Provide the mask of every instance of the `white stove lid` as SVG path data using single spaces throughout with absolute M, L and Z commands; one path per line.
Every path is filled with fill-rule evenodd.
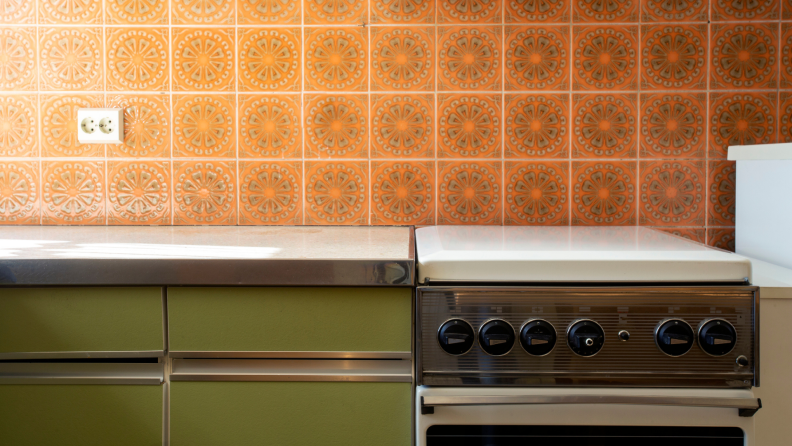
M 454 282 L 741 282 L 751 279 L 751 263 L 747 258 L 671 235 L 665 232 L 641 227 L 516 227 L 494 226 L 435 226 L 416 229 L 416 247 L 419 283 L 447 281 Z

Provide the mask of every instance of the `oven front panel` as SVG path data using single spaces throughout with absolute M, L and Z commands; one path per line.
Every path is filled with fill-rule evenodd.
M 442 288 L 418 288 L 419 321 L 417 327 L 420 383 L 426 385 L 502 385 L 547 386 L 602 385 L 621 386 L 749 387 L 754 384 L 754 366 L 759 356 L 755 348 L 755 287 L 729 287 L 685 288 L 484 288 L 464 287 Z M 711 319 L 722 319 L 733 325 L 737 333 L 737 341 L 732 351 L 720 357 L 708 355 L 696 342 L 683 356 L 671 357 L 660 350 L 655 342 L 657 325 L 669 318 L 686 321 L 697 335 L 700 324 Z M 580 318 L 595 321 L 604 330 L 604 343 L 599 353 L 589 357 L 577 356 L 567 344 L 567 328 Z M 523 324 L 534 319 L 542 319 L 554 326 L 557 338 L 555 348 L 545 356 L 531 356 L 520 346 L 519 333 Z M 492 318 L 508 322 L 514 329 L 517 339 L 511 351 L 501 356 L 492 356 L 482 350 L 478 337 L 479 328 Z M 469 352 L 457 356 L 446 353 L 438 343 L 438 329 L 450 319 L 460 319 L 470 323 L 477 337 Z M 618 335 L 622 331 L 629 332 L 629 340 L 623 342 Z M 748 360 L 742 367 L 737 360 L 742 355 Z

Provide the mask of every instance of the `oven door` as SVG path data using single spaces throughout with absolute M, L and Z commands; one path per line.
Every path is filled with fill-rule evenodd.
M 435 388 L 422 386 L 417 388 L 416 406 L 416 446 L 525 446 L 529 445 L 578 446 L 655 446 L 754 446 L 754 422 L 751 416 L 761 405 L 750 390 L 710 389 L 677 389 L 533 388 Z

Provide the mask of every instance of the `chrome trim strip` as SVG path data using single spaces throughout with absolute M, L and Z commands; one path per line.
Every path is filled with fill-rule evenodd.
M 0 286 L 59 285 L 86 286 L 90 285 L 207 286 L 413 286 L 415 278 L 415 259 L 391 260 L 363 259 L 100 259 L 73 259 L 0 259 L 0 269 L 6 272 L 6 279 Z
M 754 306 L 753 313 L 754 321 L 753 325 L 754 335 L 754 380 L 753 384 L 756 388 L 760 386 L 760 342 L 760 288 L 756 287 L 753 299 Z
M 630 405 L 693 407 L 752 409 L 758 409 L 762 406 L 758 398 L 682 397 L 657 396 L 597 395 L 520 395 L 516 396 L 422 396 L 422 406 L 428 407 L 439 406 L 461 406 L 504 405 L 589 404 Z
M 164 380 L 163 362 L 154 363 L 15 363 L 0 363 L 0 384 L 114 384 L 160 385 Z
M 169 357 L 175 359 L 290 359 L 365 359 L 410 360 L 412 352 L 365 352 L 319 351 L 169 351 Z
M 87 359 L 92 358 L 96 359 L 101 358 L 156 358 L 165 356 L 165 351 L 161 350 L 152 350 L 150 351 L 74 351 L 52 352 L 8 352 L 0 353 L 0 360 L 52 359 Z
M 318 360 L 216 359 L 174 359 L 170 376 L 170 381 L 285 381 L 304 382 L 327 381 L 354 382 L 412 382 L 411 361 L 399 360 Z

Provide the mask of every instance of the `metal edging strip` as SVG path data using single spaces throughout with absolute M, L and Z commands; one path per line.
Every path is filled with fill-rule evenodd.
M 156 358 L 165 357 L 165 350 L 152 350 L 150 351 L 75 351 L 53 352 L 10 352 L 0 353 L 0 360 L 29 360 L 52 359 L 94 359 L 117 358 Z
M 401 352 L 341 351 L 169 351 L 169 357 L 175 359 L 376 359 L 391 360 L 396 359 L 403 360 L 407 360 L 411 359 L 411 352 Z
M 164 370 L 162 362 L 154 363 L 27 363 L 12 362 L 14 363 L 0 363 L 0 383 L 5 384 L 118 384 L 161 385 L 164 380 Z

